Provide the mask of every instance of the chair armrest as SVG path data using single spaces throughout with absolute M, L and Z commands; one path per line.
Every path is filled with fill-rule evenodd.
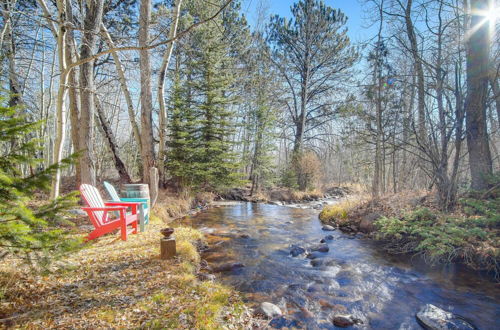
M 137 214 L 138 207 L 143 204 L 135 202 L 105 202 L 105 205 L 108 206 L 117 206 L 130 207 L 131 209 L 132 214 Z
M 120 206 L 127 207 L 136 206 L 141 203 L 135 202 L 121 202 L 123 201 L 117 202 L 112 201 L 108 202 L 105 202 L 105 205 L 108 206 Z
M 149 198 L 121 198 L 119 199 L 123 202 L 135 202 L 144 203 L 149 202 Z
M 116 206 L 114 207 L 104 207 L 100 208 L 88 207 L 82 207 L 82 210 L 87 211 L 118 211 L 123 210 L 127 208 L 126 206 Z

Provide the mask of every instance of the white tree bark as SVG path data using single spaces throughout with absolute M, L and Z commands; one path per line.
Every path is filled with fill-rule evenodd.
M 174 40 L 168 44 L 164 54 L 158 78 L 158 92 L 157 92 L 159 108 L 159 138 L 158 167 L 160 174 L 160 180 L 163 182 L 165 178 L 165 157 L 167 125 L 167 117 L 164 94 L 164 88 L 166 72 L 168 68 L 174 45 L 176 36 L 180 9 L 182 4 L 182 0 L 176 0 L 174 4 L 174 9 L 172 15 L 172 22 L 169 33 L 168 39 Z
M 56 116 L 57 120 L 56 125 L 56 137 L 53 156 L 53 163 L 56 164 L 62 160 L 63 148 L 66 132 L 66 105 L 65 103 L 67 88 L 66 89 L 68 74 L 66 70 L 66 56 L 65 52 L 66 48 L 65 44 L 66 40 L 66 30 L 65 26 L 66 20 L 66 4 L 64 0 L 57 0 L 58 17 L 57 49 L 58 53 L 59 71 L 61 72 L 59 82 L 56 105 Z M 59 195 L 60 186 L 61 170 L 57 169 L 52 181 L 52 185 L 51 198 L 57 198 Z

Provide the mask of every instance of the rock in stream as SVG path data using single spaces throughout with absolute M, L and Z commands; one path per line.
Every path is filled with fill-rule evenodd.
M 258 310 L 258 312 L 264 315 L 269 318 L 272 318 L 283 315 L 281 309 L 277 306 L 271 303 L 267 302 L 262 302 Z
M 460 316 L 444 310 L 436 306 L 431 304 L 427 304 L 416 314 L 416 318 L 418 322 L 424 329 L 431 330 L 445 330 L 449 329 L 460 330 L 477 330 L 477 328 L 464 318 Z

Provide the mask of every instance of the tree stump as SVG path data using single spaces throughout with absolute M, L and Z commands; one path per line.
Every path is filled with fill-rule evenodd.
M 161 250 L 160 259 L 165 260 L 173 258 L 176 254 L 176 243 L 175 238 L 171 237 L 169 238 L 162 238 L 160 241 Z

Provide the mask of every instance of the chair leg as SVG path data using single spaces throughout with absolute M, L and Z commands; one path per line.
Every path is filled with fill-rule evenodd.
M 138 216 L 138 220 L 140 224 L 140 231 L 143 232 L 144 232 L 145 228 L 145 212 L 142 202 L 140 205 L 139 203 Z
M 136 221 L 132 223 L 132 228 L 135 230 L 131 233 L 136 234 L 138 233 L 138 226 L 137 221 Z
M 85 237 L 84 240 L 87 242 L 96 238 L 100 236 L 95 230 L 94 230 Z
M 121 224 L 120 228 L 121 232 L 121 239 L 124 241 L 128 240 L 127 239 L 127 225 L 125 221 L 124 220 Z

